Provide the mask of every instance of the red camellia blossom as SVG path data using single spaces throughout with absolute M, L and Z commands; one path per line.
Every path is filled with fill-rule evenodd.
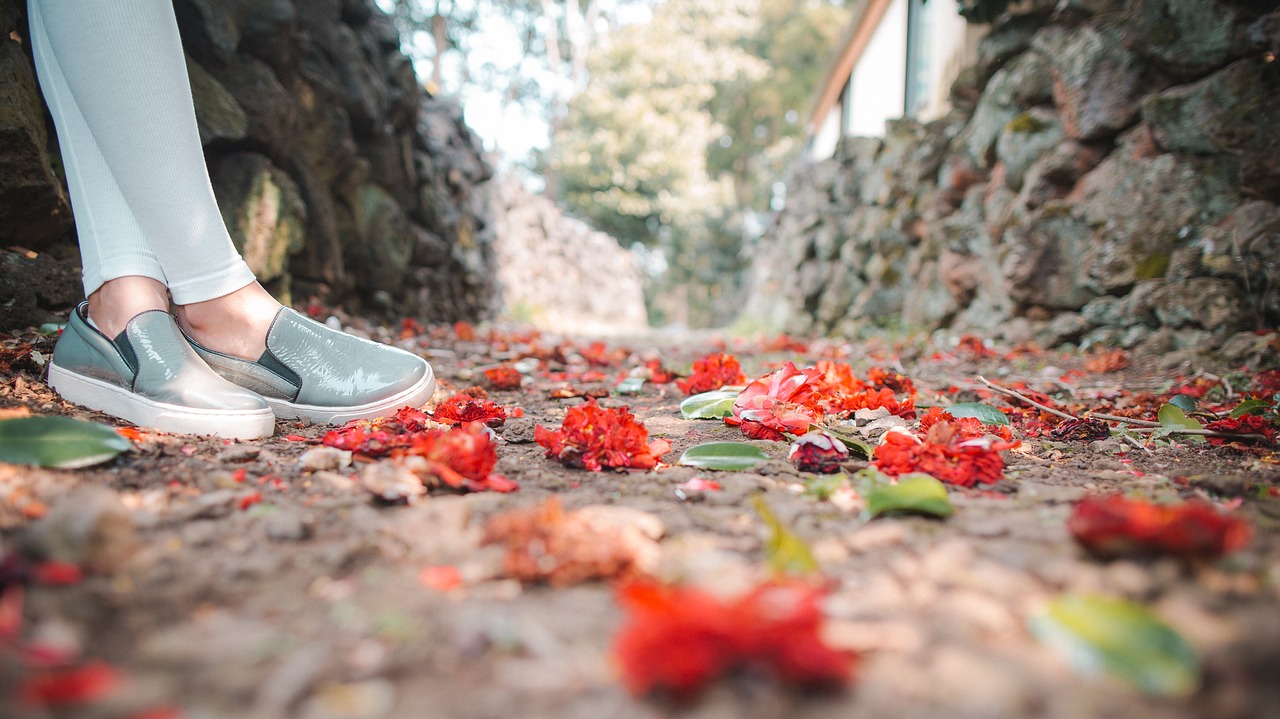
M 690 698 L 715 678 L 735 669 L 763 670 L 784 683 L 809 688 L 837 687 L 852 679 L 858 656 L 826 646 L 820 635 L 823 616 L 819 604 L 825 592 L 811 585 L 777 580 L 761 584 L 742 596 L 725 600 L 693 588 L 665 585 L 646 579 L 621 585 L 617 596 L 628 617 L 613 646 L 627 689 L 638 695 L 665 691 L 679 698 Z
M 1016 442 L 995 441 L 987 437 L 968 437 L 950 422 L 940 422 L 931 428 L 923 442 L 906 432 L 892 431 L 886 434 L 874 453 L 874 463 L 880 471 L 892 476 L 916 472 L 926 473 L 944 482 L 964 487 L 970 487 L 979 483 L 995 483 L 1003 477 L 1004 462 L 999 452 L 1017 446 Z
M 549 430 L 539 425 L 535 429 L 535 441 L 547 449 L 546 456 L 557 459 L 570 466 L 580 466 L 592 471 L 601 471 L 604 467 L 647 469 L 655 467 L 662 455 L 670 450 L 670 443 L 660 439 L 649 442 L 647 429 L 626 408 L 612 409 L 599 407 L 592 399 L 585 403 L 568 409 L 560 430 Z
M 1262 435 L 1267 443 L 1274 444 L 1276 440 L 1276 426 L 1261 415 L 1246 415 L 1238 418 L 1226 418 L 1206 424 L 1205 429 L 1223 432 L 1238 433 Z M 1257 441 L 1252 439 L 1233 439 L 1217 437 L 1208 437 L 1209 444 L 1220 445 L 1233 441 Z
M 1141 500 L 1131 500 L 1117 494 L 1099 498 L 1086 498 L 1077 503 L 1067 523 L 1068 530 L 1083 547 L 1092 553 L 1102 556 L 1169 554 L 1185 558 L 1216 558 L 1245 546 L 1251 538 L 1251 529 L 1243 519 L 1221 513 L 1210 504 L 1196 500 L 1170 505 L 1160 505 Z
M 691 376 L 676 382 L 679 389 L 687 394 L 692 395 L 715 390 L 725 386 L 744 384 L 746 380 L 738 361 L 734 356 L 723 353 L 713 353 L 693 363 Z
M 807 433 L 796 439 L 791 445 L 788 457 L 801 471 L 828 474 L 839 471 L 843 462 L 849 458 L 848 449 L 838 439 L 823 431 L 815 430 Z
M 475 397 L 459 392 L 438 405 L 431 416 L 437 421 L 446 424 L 456 424 L 466 422 L 481 422 L 491 427 L 499 427 L 505 422 L 507 415 L 504 408 L 489 400 Z
M 423 458 L 426 463 L 416 466 L 412 463 L 408 465 L 415 474 L 433 477 L 452 488 L 470 491 L 486 491 L 509 492 L 519 488 L 515 483 L 500 475 L 492 474 L 497 461 L 495 444 L 491 434 L 481 422 L 468 422 L 444 432 L 439 430 L 420 433 L 413 437 L 409 448 L 404 451 L 405 455 Z
M 822 418 L 822 410 L 815 405 L 815 386 L 822 375 L 817 368 L 797 369 L 793 363 L 787 362 L 782 368 L 751 383 L 740 393 L 733 406 L 733 416 L 725 418 L 727 424 L 742 426 L 743 433 L 752 438 L 779 440 L 785 439 L 784 433 L 803 434 L 813 424 Z
M 522 384 L 523 376 L 519 371 L 509 365 L 501 365 L 497 367 L 486 369 L 483 372 L 491 387 L 495 390 L 519 390 Z

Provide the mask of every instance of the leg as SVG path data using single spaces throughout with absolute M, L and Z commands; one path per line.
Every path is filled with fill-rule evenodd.
M 177 305 L 208 301 L 253 284 L 255 278 L 233 246 L 213 196 L 199 139 L 179 35 L 170 0 L 29 0 L 32 37 L 41 82 L 57 124 L 66 162 L 81 243 L 85 247 L 86 293 L 91 295 L 104 282 L 131 274 L 166 282 Z

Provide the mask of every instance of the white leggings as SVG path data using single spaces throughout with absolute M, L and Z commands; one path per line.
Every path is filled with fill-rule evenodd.
M 83 263 L 86 296 L 108 280 L 135 274 L 165 282 L 176 305 L 221 297 L 254 281 L 254 275 L 234 247 L 215 201 L 197 129 L 190 86 L 171 0 L 28 0 L 31 38 L 40 84 L 54 120 L 69 186 Z

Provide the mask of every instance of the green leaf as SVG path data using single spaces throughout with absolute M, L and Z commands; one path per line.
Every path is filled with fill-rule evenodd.
M 806 543 L 784 525 L 760 495 L 753 497 L 753 505 L 771 532 L 765 543 L 765 555 L 766 561 L 774 571 L 781 573 L 798 574 L 814 573 L 818 571 L 818 565 Z
M 1242 402 L 1231 411 L 1229 416 L 1233 419 L 1252 414 L 1260 414 L 1272 406 L 1272 402 L 1268 400 L 1260 398 L 1254 398 Z
M 1197 409 L 1197 403 L 1194 397 L 1183 394 L 1179 394 L 1171 397 L 1169 403 L 1181 409 L 1186 413 L 1193 412 Z
M 962 418 L 973 417 L 979 419 L 984 425 L 1009 425 L 1010 423 L 1006 415 L 998 409 L 986 404 L 973 402 L 955 404 L 942 408 L 956 418 Z
M 0 461 L 16 464 L 25 464 L 49 468 L 70 469 L 85 467 L 104 462 L 131 448 L 131 442 L 106 425 L 57 416 L 33 416 L 0 421 Z
M 715 390 L 691 396 L 682 401 L 680 407 L 682 415 L 685 419 L 697 419 L 720 418 L 732 416 L 734 403 L 740 391 L 734 390 Z
M 715 470 L 739 471 L 751 468 L 769 457 L 762 451 L 753 445 L 741 442 L 710 442 L 693 446 L 684 452 L 677 464 Z
M 867 508 L 870 516 L 875 517 L 885 513 L 909 513 L 940 517 L 950 517 L 955 511 L 949 500 L 944 484 L 928 474 L 913 473 L 900 476 L 897 484 L 875 486 L 867 495 Z
M 1043 642 L 1062 652 L 1082 674 L 1095 674 L 1105 671 L 1121 677 L 1150 694 L 1184 696 L 1194 691 L 1199 682 L 1199 662 L 1194 652 L 1184 639 L 1144 606 L 1124 599 L 1085 595 L 1067 595 L 1054 600 L 1044 613 L 1030 620 L 1031 631 Z
M 853 437 L 849 434 L 840 432 L 824 425 L 810 425 L 810 430 L 816 429 L 826 432 L 840 441 L 852 453 L 860 454 L 864 458 L 869 459 L 872 455 L 873 450 L 869 445 L 858 439 Z
M 1188 429 L 1203 429 L 1202 425 L 1193 418 L 1187 417 L 1182 409 L 1172 404 L 1164 404 L 1159 408 L 1158 415 L 1158 419 L 1162 428 L 1167 430 Z
M 614 389 L 614 392 L 621 395 L 632 395 L 639 394 L 643 387 L 645 380 L 640 377 L 628 377 L 620 382 Z

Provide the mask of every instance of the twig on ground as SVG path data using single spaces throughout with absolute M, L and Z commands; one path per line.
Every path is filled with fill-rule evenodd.
M 1105 414 L 1089 413 L 1091 418 L 1122 422 L 1140 426 L 1127 430 L 1136 433 L 1151 433 L 1162 429 L 1172 435 L 1192 435 L 1219 438 L 1268 442 L 1264 435 L 1249 433 L 1230 433 L 1211 430 L 1173 427 L 1166 427 L 1157 422 L 1138 420 Z M 1013 397 L 1040 410 L 1068 420 L 1076 420 L 1081 419 L 1068 413 L 1060 411 L 1037 402 L 1016 391 L 993 384 L 981 376 L 977 376 L 978 381 L 994 391 Z
M 1128 435 L 1121 435 L 1122 438 L 1149 455 L 1153 454 L 1152 450 L 1145 446 L 1146 445 L 1133 437 Z
M 1178 428 L 1169 428 L 1167 433 L 1172 434 L 1191 435 L 1208 437 L 1268 442 L 1267 438 L 1263 434 L 1249 433 L 1233 433 L 1202 429 Z M 1160 427 L 1140 427 L 1127 430 L 1134 433 L 1150 433 L 1160 431 Z
M 1060 411 L 1037 402 L 1014 390 L 1001 387 L 990 382 L 981 376 L 977 376 L 978 381 L 994 391 L 1013 397 L 1031 406 L 1059 417 L 1070 420 L 1078 420 L 1079 418 L 1067 413 Z
M 1113 415 L 1095 412 L 1090 412 L 1088 416 L 1092 418 L 1109 421 L 1113 421 L 1145 427 L 1161 427 L 1162 425 L 1158 422 L 1129 418 Z

